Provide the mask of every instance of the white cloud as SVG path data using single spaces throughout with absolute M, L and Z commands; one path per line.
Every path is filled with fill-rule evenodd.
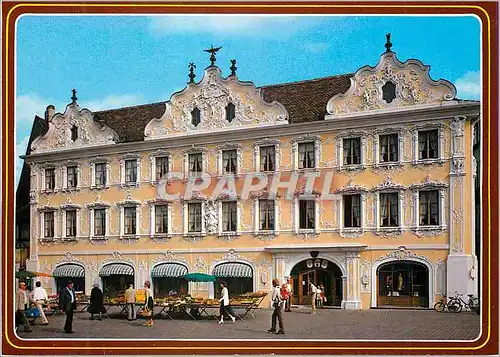
M 85 107 L 92 111 L 98 111 L 118 108 L 137 105 L 145 103 L 145 99 L 140 95 L 112 95 L 105 97 L 101 99 L 86 101 L 79 101 L 80 107 Z
M 455 81 L 455 85 L 457 89 L 457 97 L 461 99 L 480 99 L 481 89 L 480 72 L 476 71 L 469 71 L 460 78 Z
M 19 96 L 16 99 L 16 111 L 15 116 L 16 124 L 19 125 L 27 122 L 31 125 L 33 121 L 35 115 L 43 117 L 47 105 L 51 104 L 51 101 L 41 98 L 37 95 L 33 93 Z
M 319 21 L 313 22 L 305 18 L 299 19 L 296 17 L 274 16 L 252 16 L 246 15 L 238 16 L 234 15 L 226 16 L 218 15 L 200 16 L 154 16 L 150 18 L 149 29 L 153 34 L 162 35 L 173 33 L 187 33 L 191 32 L 229 36 L 254 36 L 258 33 L 259 37 L 276 37 L 287 38 L 311 25 L 318 25 Z

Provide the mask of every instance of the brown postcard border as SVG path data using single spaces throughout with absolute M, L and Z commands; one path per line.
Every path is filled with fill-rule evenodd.
M 38 354 L 194 354 L 367 354 L 498 354 L 498 348 L 498 202 L 498 82 L 498 4 L 494 2 L 375 2 L 333 2 L 329 3 L 263 2 L 256 3 L 228 2 L 115 3 L 105 2 L 79 3 L 75 2 L 61 3 L 48 2 L 38 3 L 6 2 L 2 3 L 2 51 L 2 83 L 3 87 L 2 104 L 2 143 L 3 147 L 2 164 L 2 200 L 3 204 L 2 229 L 3 298 L 2 345 L 4 354 L 27 355 Z M 483 290 L 482 335 L 475 341 L 456 342 L 404 341 L 351 341 L 347 342 L 267 340 L 259 341 L 131 341 L 68 340 L 62 341 L 41 341 L 23 340 L 16 337 L 13 326 L 13 311 L 10 302 L 13 295 L 14 255 L 14 166 L 14 63 L 15 21 L 22 14 L 86 13 L 91 14 L 113 13 L 117 14 L 182 13 L 315 14 L 388 14 L 476 14 L 482 23 L 483 71 L 483 105 L 482 109 L 483 147 L 483 191 L 482 195 L 483 217 L 483 268 L 482 272 Z

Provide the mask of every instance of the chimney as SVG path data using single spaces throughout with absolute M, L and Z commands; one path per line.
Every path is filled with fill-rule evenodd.
M 49 123 L 54 115 L 55 111 L 55 107 L 52 105 L 48 105 L 45 112 L 45 119 L 46 123 Z

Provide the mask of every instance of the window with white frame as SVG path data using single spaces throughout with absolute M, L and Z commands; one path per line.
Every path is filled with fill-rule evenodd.
M 157 181 L 161 179 L 165 176 L 166 176 L 169 171 L 169 158 L 170 157 L 167 156 L 163 157 L 156 157 L 155 160 L 155 173 L 156 173 L 155 177 Z
M 137 161 L 136 159 L 133 159 L 129 160 L 125 160 L 125 183 L 128 184 L 135 184 L 137 181 Z
M 54 220 L 55 212 L 53 211 L 47 211 L 43 213 L 44 225 L 44 233 L 43 237 L 46 238 L 54 238 L 55 234 L 55 218 Z
M 273 200 L 261 199 L 258 201 L 259 205 L 259 231 L 275 231 L 275 201 Z
M 203 154 L 201 153 L 193 153 L 188 155 L 188 172 L 190 176 L 200 176 L 203 171 Z
M 361 138 L 357 137 L 352 138 L 344 138 L 342 143 L 343 145 L 343 165 L 357 165 L 361 164 Z
M 419 226 L 436 226 L 440 224 L 440 194 L 439 190 L 427 190 L 419 192 Z
M 400 220 L 399 213 L 400 215 L 399 198 L 399 194 L 396 192 L 390 192 L 388 193 L 380 193 L 379 197 L 380 215 L 380 227 L 398 227 L 400 224 Z
M 434 159 L 439 158 L 439 132 L 436 128 L 432 130 L 418 131 L 418 156 L 419 160 Z
M 76 165 L 74 166 L 67 166 L 66 169 L 66 186 L 67 188 L 72 189 L 77 188 L 78 182 L 78 169 Z
M 315 214 L 315 200 L 299 200 L 299 229 L 304 230 L 316 229 Z
M 136 233 L 136 206 L 131 206 L 129 207 L 125 206 L 124 208 L 123 206 L 124 222 L 124 234 L 127 235 L 135 235 Z
M 276 167 L 276 150 L 275 145 L 271 145 L 269 146 L 260 146 L 259 151 L 260 149 L 260 171 L 262 172 L 271 171 L 275 171 Z
M 223 150 L 222 153 L 222 174 L 236 174 L 237 172 L 237 152 L 236 148 L 231 150 Z
M 344 224 L 345 228 L 361 228 L 361 194 L 350 194 L 348 195 L 343 195 L 343 202 Z
M 202 203 L 200 202 L 190 202 L 192 203 L 188 203 L 188 232 L 191 233 L 198 233 L 202 231 Z
M 66 230 L 65 235 L 67 237 L 76 237 L 77 235 L 77 213 L 76 209 L 72 210 L 65 210 L 65 232 Z
M 237 202 L 222 202 L 222 232 L 237 232 Z
M 105 236 L 106 234 L 106 208 L 94 208 L 93 210 L 94 222 L 94 236 Z
M 393 134 L 381 135 L 379 137 L 379 163 L 399 162 L 399 151 L 399 137 L 397 133 L 391 133 Z
M 155 234 L 167 234 L 168 232 L 168 205 L 166 204 L 164 205 L 155 205 L 155 213 L 154 211 L 155 219 Z
M 298 164 L 299 169 L 310 168 L 314 168 L 316 167 L 315 156 L 315 143 L 313 142 L 306 142 L 304 143 L 299 143 L 298 146 Z
M 55 189 L 55 180 L 56 182 L 55 168 L 46 168 L 44 178 L 45 176 L 45 190 L 47 191 L 51 191 Z
M 99 187 L 103 187 L 107 185 L 107 163 L 103 162 L 98 162 L 100 163 L 95 163 L 94 168 L 95 166 L 95 172 L 94 176 L 95 180 L 95 186 Z

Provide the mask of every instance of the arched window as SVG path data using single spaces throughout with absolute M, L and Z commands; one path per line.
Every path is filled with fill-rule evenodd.
M 191 122 L 195 127 L 198 126 L 201 121 L 201 114 L 199 109 L 198 108 L 194 108 L 191 113 Z
M 226 119 L 228 122 L 232 122 L 232 121 L 235 117 L 235 105 L 232 103 L 228 103 L 225 110 L 226 112 Z

